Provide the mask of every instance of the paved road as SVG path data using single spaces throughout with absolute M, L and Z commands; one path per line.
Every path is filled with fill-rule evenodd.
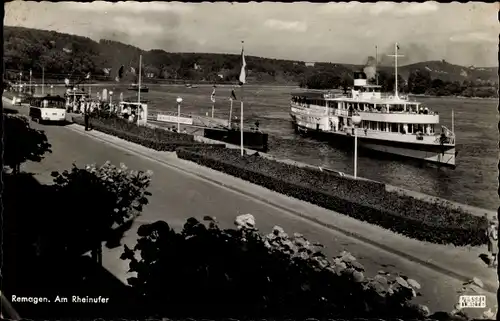
M 419 265 L 348 236 L 303 219 L 292 216 L 280 210 L 248 197 L 199 179 L 128 152 L 115 148 L 69 129 L 59 126 L 33 124 L 33 126 L 44 129 L 53 147 L 53 153 L 48 155 L 41 163 L 30 163 L 23 166 L 23 170 L 34 172 L 41 181 L 49 183 L 51 171 L 69 169 L 73 162 L 81 166 L 91 163 L 101 164 L 108 160 L 117 165 L 122 162 L 132 169 L 141 170 L 152 170 L 154 174 L 150 191 L 153 195 L 138 223 L 153 222 L 157 220 L 165 220 L 175 229 L 181 228 L 187 218 L 194 217 L 201 218 L 205 215 L 215 216 L 224 228 L 233 226 L 235 216 L 246 213 L 251 213 L 255 216 L 258 228 L 267 234 L 275 224 L 282 227 L 289 233 L 298 232 L 303 234 L 312 241 L 326 245 L 325 253 L 331 257 L 343 250 L 350 251 L 366 267 L 368 275 L 373 275 L 379 270 L 398 271 L 419 281 L 422 285 L 422 297 L 417 298 L 417 302 L 426 304 L 432 310 L 451 310 L 458 301 L 458 290 L 463 286 L 460 281 Z M 118 259 L 122 248 L 105 251 L 104 262 L 105 267 L 122 280 L 126 279 L 127 264 Z M 137 225 L 126 236 L 125 242 L 133 247 Z M 496 296 L 487 293 L 489 307 L 496 307 Z

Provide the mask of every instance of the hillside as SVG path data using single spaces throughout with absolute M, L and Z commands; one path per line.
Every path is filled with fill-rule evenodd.
M 125 68 L 125 79 L 132 81 L 136 78 L 131 67 L 137 71 L 139 55 L 143 54 L 143 70 L 144 80 L 163 79 L 192 81 L 229 82 L 236 81 L 240 70 L 241 63 L 239 55 L 229 54 L 195 53 L 172 53 L 157 49 L 148 51 L 129 45 L 114 41 L 106 40 L 95 41 L 89 38 L 43 30 L 4 26 L 4 61 L 8 79 L 17 79 L 19 71 L 25 71 L 24 76 L 28 75 L 27 70 L 32 69 L 34 75 L 39 77 L 43 65 L 48 78 L 61 79 L 66 77 L 79 78 L 90 72 L 94 79 L 113 80 L 122 64 Z M 312 76 L 324 73 L 334 77 L 345 79 L 351 77 L 352 71 L 362 69 L 363 65 L 319 63 L 307 67 L 304 62 L 247 56 L 248 82 L 300 84 Z M 408 79 L 410 72 L 417 70 L 428 70 L 433 78 L 437 78 L 446 81 L 475 81 L 479 78 L 483 80 L 497 82 L 497 68 L 479 68 L 459 66 L 440 61 L 430 61 L 400 67 L 400 74 L 404 79 Z M 380 67 L 379 69 L 389 74 L 394 71 L 389 67 Z

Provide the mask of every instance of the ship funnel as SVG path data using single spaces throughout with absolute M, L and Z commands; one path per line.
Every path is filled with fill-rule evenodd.
M 366 86 L 367 84 L 367 77 L 365 73 L 363 72 L 354 72 L 354 86 Z

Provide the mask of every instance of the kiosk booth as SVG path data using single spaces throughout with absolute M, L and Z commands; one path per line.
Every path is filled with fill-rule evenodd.
M 146 125 L 147 121 L 147 105 L 145 101 L 140 103 L 136 101 L 122 101 L 119 103 L 118 114 L 119 116 L 129 120 L 131 122 L 135 122 L 139 125 Z

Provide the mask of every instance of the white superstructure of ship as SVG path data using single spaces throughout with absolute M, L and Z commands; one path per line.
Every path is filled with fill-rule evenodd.
M 356 134 L 360 147 L 379 152 L 401 156 L 454 167 L 456 166 L 456 155 L 453 111 L 452 114 L 452 129 L 441 126 L 438 113 L 430 110 L 419 102 L 409 100 L 407 96 L 399 95 L 397 87 L 397 76 L 395 86 L 395 93 L 387 94 L 381 92 L 381 86 L 369 84 L 365 72 L 355 72 L 354 77 L 354 85 L 350 92 L 341 94 L 311 92 L 292 95 L 291 104 L 291 117 L 296 130 L 303 133 L 322 136 L 328 140 L 353 139 Z M 398 44 L 395 48 L 395 75 L 397 75 Z M 361 116 L 361 123 L 357 125 L 353 123 L 352 116 Z

